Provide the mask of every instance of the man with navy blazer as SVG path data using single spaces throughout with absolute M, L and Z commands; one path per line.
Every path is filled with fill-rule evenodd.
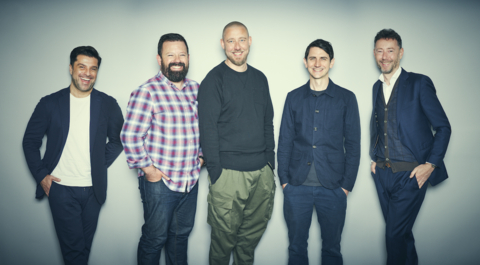
M 414 243 L 412 228 L 425 196 L 428 182 L 433 186 L 444 180 L 448 177 L 443 161 L 451 134 L 451 128 L 447 117 L 436 95 L 435 89 L 431 79 L 424 75 L 408 72 L 400 68 L 400 60 L 404 53 L 401 38 L 393 29 L 385 29 L 378 32 L 374 40 L 374 55 L 378 66 L 382 73 L 373 87 L 373 108 L 371 120 L 371 138 L 370 155 L 372 160 L 371 171 L 376 187 L 381 207 L 386 223 L 387 264 L 418 264 L 418 259 Z
M 106 198 L 107 178 L 107 169 L 114 161 L 123 149 L 120 139 L 120 133 L 123 123 L 123 115 L 115 99 L 93 88 L 101 61 L 98 53 L 92 46 L 81 46 L 74 49 L 70 55 L 70 66 L 71 82 L 70 86 L 57 92 L 42 98 L 36 107 L 28 123 L 23 141 L 23 148 L 28 166 L 37 183 L 36 197 L 40 199 L 45 193 L 48 197 L 56 231 L 65 264 L 87 264 L 93 238 L 96 229 L 100 209 Z M 47 138 L 46 150 L 42 160 L 39 148 L 45 134 Z
M 278 148 L 278 173 L 284 194 L 284 216 L 288 227 L 289 247 L 289 265 L 308 264 L 307 241 L 314 207 L 316 208 L 318 220 L 320 224 L 322 240 L 322 264 L 343 264 L 340 248 L 341 235 L 345 220 L 348 194 L 353 188 L 358 172 L 360 156 L 360 126 L 358 106 L 354 93 L 333 83 L 329 76 L 329 70 L 333 67 L 335 60 L 332 46 L 329 42 L 319 39 L 312 42 L 305 51 L 304 63 L 310 75 L 309 81 L 304 85 L 290 92 L 286 100 L 282 118 Z

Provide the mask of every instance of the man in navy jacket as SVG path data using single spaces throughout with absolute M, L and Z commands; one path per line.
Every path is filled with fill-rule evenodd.
M 414 223 L 424 199 L 428 183 L 436 185 L 448 177 L 443 161 L 451 134 L 451 128 L 447 117 L 436 95 L 434 86 L 430 78 L 424 75 L 407 72 L 400 67 L 400 61 L 404 52 L 400 36 L 393 29 L 385 29 L 378 32 L 374 40 L 374 55 L 378 66 L 382 73 L 373 87 L 373 106 L 370 131 L 371 137 L 370 155 L 372 160 L 371 169 L 386 225 L 387 264 L 418 264 L 418 258 L 415 248 L 412 230 Z
M 36 197 L 41 198 L 47 194 L 64 261 L 67 264 L 87 264 L 93 238 L 96 229 L 100 209 L 106 198 L 107 178 L 107 169 L 114 161 L 123 149 L 120 139 L 120 133 L 123 123 L 122 113 L 115 99 L 93 88 L 101 61 L 98 53 L 92 46 L 82 46 L 74 49 L 70 55 L 70 65 L 71 83 L 69 87 L 42 98 L 36 107 L 28 123 L 23 140 L 23 148 L 28 166 L 37 183 Z M 47 138 L 45 155 L 42 160 L 39 149 L 46 134 Z
M 315 205 L 322 236 L 322 264 L 342 264 L 343 260 L 340 251 L 340 241 L 345 219 L 347 194 L 353 189 L 358 170 L 360 157 L 360 126 L 358 106 L 354 93 L 335 84 L 329 79 L 329 71 L 333 66 L 335 61 L 332 47 L 329 42 L 319 39 L 311 43 L 306 49 L 304 61 L 305 66 L 310 74 L 310 80 L 304 85 L 294 90 L 288 94 L 283 111 L 278 149 L 278 173 L 284 192 L 284 214 L 289 232 L 289 264 L 308 264 L 307 243 L 313 210 Z

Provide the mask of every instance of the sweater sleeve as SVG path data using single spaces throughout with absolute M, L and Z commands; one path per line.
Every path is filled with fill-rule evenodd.
M 275 167 L 275 155 L 274 150 L 275 146 L 274 133 L 273 123 L 274 113 L 273 106 L 269 91 L 268 82 L 265 77 L 267 100 L 267 104 L 264 123 L 265 122 L 264 128 L 265 132 L 266 150 L 265 150 L 268 163 L 272 166 L 272 169 L 276 168 Z
M 202 82 L 199 88 L 198 97 L 199 128 L 200 130 L 200 143 L 210 177 L 211 183 L 214 184 L 221 174 L 222 170 L 220 159 L 220 157 L 218 123 L 221 111 L 222 99 L 222 81 L 219 75 L 212 72 L 211 71 Z

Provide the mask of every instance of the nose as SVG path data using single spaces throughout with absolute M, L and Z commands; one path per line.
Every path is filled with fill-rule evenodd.
M 179 55 L 175 55 L 173 59 L 174 59 L 174 62 L 180 62 L 180 56 Z
M 239 50 L 240 49 L 240 45 L 238 41 L 236 41 L 234 46 L 235 50 Z
M 314 66 L 317 67 L 321 66 L 320 65 L 320 59 L 316 59 L 315 62 Z
M 388 55 L 387 52 L 383 52 L 382 55 L 382 59 L 387 59 Z

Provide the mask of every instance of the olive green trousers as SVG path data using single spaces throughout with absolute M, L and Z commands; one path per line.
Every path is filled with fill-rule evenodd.
M 264 168 L 255 171 L 243 172 L 227 169 L 223 169 L 222 173 L 218 180 L 212 185 L 210 185 L 210 190 L 207 198 L 208 202 L 208 217 L 207 221 L 211 226 L 211 242 L 209 256 L 209 261 L 210 265 L 228 265 L 230 260 L 230 256 L 233 250 L 234 265 L 242 265 L 253 264 L 254 258 L 254 251 L 262 236 L 272 215 L 275 191 L 275 183 L 272 169 L 267 164 Z

